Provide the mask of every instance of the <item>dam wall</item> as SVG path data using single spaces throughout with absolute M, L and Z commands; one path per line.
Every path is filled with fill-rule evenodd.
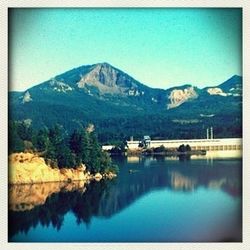
M 192 150 L 199 150 L 214 151 L 235 150 L 242 150 L 242 138 L 224 138 L 220 139 L 196 139 L 174 140 L 151 140 L 148 144 L 147 148 L 154 148 L 159 147 L 163 145 L 165 148 L 170 149 L 177 149 L 182 144 L 190 146 Z M 129 150 L 135 150 L 139 148 L 139 145 L 140 141 L 127 141 L 127 145 Z

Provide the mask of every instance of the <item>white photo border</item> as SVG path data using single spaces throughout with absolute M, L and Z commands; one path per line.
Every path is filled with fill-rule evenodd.
M 250 117 L 250 4 L 242 0 L 146 0 L 94 0 L 90 1 L 82 0 L 21 0 L 2 0 L 0 4 L 0 65 L 0 81 L 1 85 L 0 96 L 0 122 L 1 126 L 0 131 L 0 157 L 1 155 L 0 177 L 0 248 L 6 250 L 20 249 L 31 250 L 53 249 L 56 250 L 73 249 L 71 250 L 88 249 L 102 250 L 111 249 L 133 249 L 137 250 L 142 249 L 158 250 L 163 249 L 171 250 L 176 249 L 180 250 L 185 249 L 209 250 L 214 249 L 218 250 L 222 249 L 229 250 L 250 250 L 250 149 L 250 131 L 249 127 Z M 153 8 L 175 7 L 196 8 L 214 7 L 233 8 L 242 8 L 243 28 L 242 32 L 243 45 L 242 49 L 243 67 L 243 163 L 243 177 L 242 181 L 243 191 L 242 202 L 243 216 L 243 241 L 239 243 L 9 243 L 8 240 L 8 146 L 8 8 L 18 8 L 20 7 L 48 7 L 54 8 L 59 7 L 64 8 L 68 7 L 101 8 L 134 8 L 138 7 Z

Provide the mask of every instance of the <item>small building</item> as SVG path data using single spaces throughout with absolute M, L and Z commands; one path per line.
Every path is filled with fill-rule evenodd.
M 150 147 L 151 141 L 151 140 L 150 136 L 146 135 L 145 137 L 144 135 L 142 142 L 140 143 L 144 146 L 143 147 L 147 148 Z
M 116 148 L 115 147 L 114 145 L 103 145 L 102 148 L 103 151 L 108 151 L 112 149 L 112 148 Z

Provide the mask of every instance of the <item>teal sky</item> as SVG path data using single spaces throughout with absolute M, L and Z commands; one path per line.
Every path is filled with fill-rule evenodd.
M 241 63 L 242 57 L 242 35 L 241 24 L 242 20 L 241 9 L 234 9 L 230 8 L 216 9 L 200 8 L 196 9 L 182 8 L 167 9 L 12 9 L 9 13 L 9 82 L 11 90 L 24 90 L 66 71 L 79 66 L 101 62 L 107 62 L 124 71 L 139 81 L 152 87 L 168 88 L 177 85 L 188 83 L 201 87 L 220 84 L 235 74 L 242 75 Z

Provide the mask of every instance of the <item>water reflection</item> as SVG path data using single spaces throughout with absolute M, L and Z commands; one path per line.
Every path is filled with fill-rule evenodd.
M 204 187 L 208 189 L 216 189 L 221 190 L 232 197 L 241 197 L 241 162 L 239 159 L 221 160 L 208 161 L 202 159 L 181 161 L 162 157 L 122 158 L 118 157 L 113 160 L 120 166 L 120 173 L 117 179 L 110 181 L 93 182 L 86 186 L 80 182 L 75 182 L 67 184 L 56 183 L 44 184 L 26 185 L 10 186 L 9 193 L 9 239 L 20 232 L 28 233 L 31 227 L 37 227 L 39 223 L 43 226 L 47 226 L 51 225 L 59 231 L 62 227 L 65 215 L 69 212 L 73 212 L 77 225 L 82 223 L 89 225 L 93 217 L 109 218 L 128 207 L 141 197 L 150 192 L 157 189 L 168 189 L 174 192 L 193 192 L 200 187 Z
M 18 189 L 17 193 L 20 193 L 21 188 L 32 190 L 39 188 L 42 189 L 47 185 L 46 190 L 50 187 L 54 189 L 50 192 L 44 192 L 43 195 L 52 193 L 46 197 L 46 200 L 41 206 L 39 197 L 39 193 L 27 193 L 28 198 L 24 197 L 26 202 L 24 208 L 28 209 L 17 209 L 13 202 L 9 201 L 9 238 L 19 232 L 23 232 L 27 233 L 31 227 L 36 227 L 39 223 L 43 226 L 47 226 L 51 225 L 58 230 L 60 229 L 63 223 L 64 216 L 67 212 L 71 211 L 75 214 L 76 220 L 78 224 L 82 222 L 88 224 L 92 216 L 103 216 L 102 210 L 100 212 L 99 206 L 101 199 L 108 195 L 109 186 L 114 184 L 112 181 L 102 181 L 100 182 L 94 182 L 89 185 L 87 189 L 82 187 L 80 182 L 73 183 L 74 187 L 72 188 L 61 189 L 57 192 L 53 185 L 49 184 L 43 184 L 29 185 L 19 185 L 19 187 L 10 189 L 10 191 L 15 192 L 14 190 Z M 31 205 L 34 207 L 30 210 Z M 12 198 L 16 195 L 12 194 Z M 44 197 L 40 200 L 44 201 Z M 20 202 L 19 198 L 18 202 Z
M 13 211 L 24 211 L 33 209 L 35 206 L 42 205 L 46 202 L 46 199 L 54 193 L 57 193 L 61 191 L 66 191 L 71 192 L 76 190 L 83 193 L 86 191 L 86 187 L 87 183 L 83 181 L 76 182 L 66 183 L 60 182 L 56 182 L 37 184 L 12 185 L 9 188 L 9 209 Z
M 161 156 L 137 157 L 133 156 L 133 164 L 130 164 L 131 170 L 137 170 L 141 171 L 141 166 L 143 166 L 143 174 L 139 175 L 140 174 L 135 175 L 135 182 L 140 181 L 151 188 L 162 187 L 167 187 L 175 191 L 181 190 L 186 191 L 192 191 L 197 188 L 203 186 L 203 187 L 223 190 L 232 196 L 241 196 L 241 175 L 242 171 L 241 167 L 242 163 L 240 158 L 235 158 L 233 153 L 232 158 L 217 158 L 218 154 L 213 156 L 212 154 L 208 157 L 202 155 L 198 156 L 169 157 Z M 128 156 L 127 163 L 132 163 Z M 133 180 L 132 176 L 129 181 Z M 126 163 L 122 164 L 126 167 Z M 149 185 L 145 184 L 149 183 Z

